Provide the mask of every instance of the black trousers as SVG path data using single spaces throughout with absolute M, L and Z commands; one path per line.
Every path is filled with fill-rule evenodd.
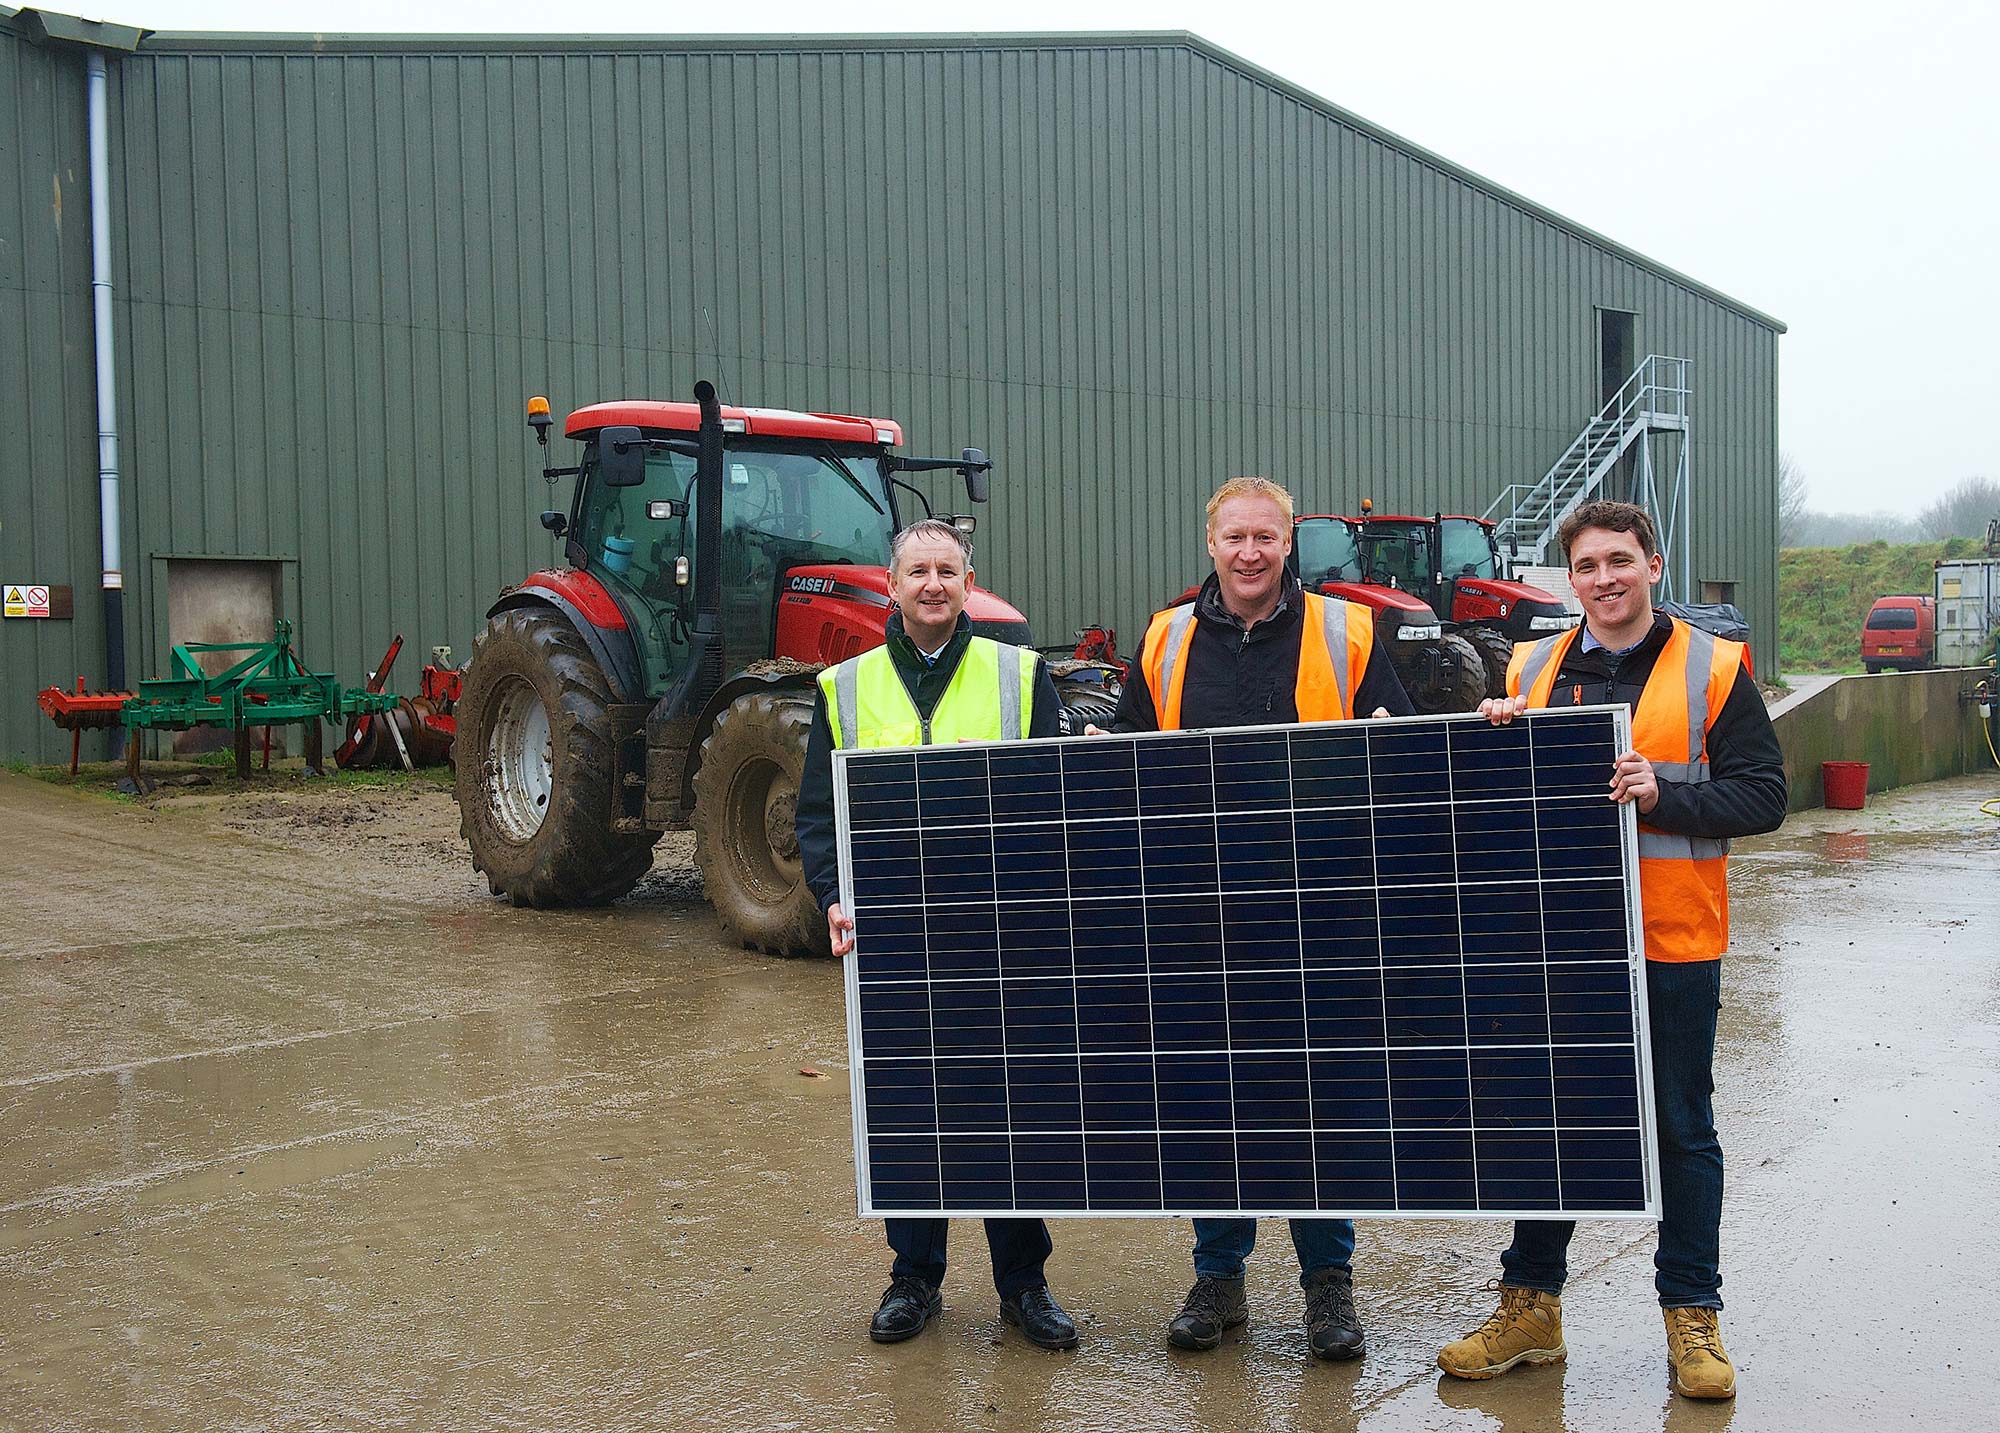
M 1044 1264 L 1053 1247 L 1045 1221 L 1038 1219 L 991 1218 L 984 1221 L 996 1290 L 1002 1298 L 1014 1297 L 1027 1290 L 1045 1286 Z M 946 1270 L 946 1250 L 949 1221 L 942 1219 L 887 1219 L 886 1236 L 895 1256 L 891 1277 L 916 1276 L 933 1287 L 941 1286 Z

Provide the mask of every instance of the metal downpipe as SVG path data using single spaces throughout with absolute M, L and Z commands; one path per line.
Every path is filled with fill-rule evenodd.
M 126 690 L 117 419 L 111 271 L 110 175 L 108 147 L 107 68 L 103 52 L 94 49 L 87 55 L 87 92 L 92 230 L 92 266 L 97 414 L 98 477 L 100 490 L 101 586 L 105 627 L 107 690 Z M 113 729 L 111 756 L 118 757 L 123 737 L 122 729 Z

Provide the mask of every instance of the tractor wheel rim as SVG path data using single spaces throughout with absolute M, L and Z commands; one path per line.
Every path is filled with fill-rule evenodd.
M 803 876 L 795 845 L 784 854 L 776 849 L 780 813 L 796 806 L 796 789 L 781 765 L 766 759 L 745 762 L 733 776 L 727 802 L 727 828 L 735 865 L 749 891 L 764 904 L 775 905 L 785 900 Z
M 511 677 L 504 682 L 494 696 L 495 714 L 489 732 L 487 759 L 489 799 L 497 826 L 509 839 L 524 842 L 533 838 L 543 823 L 553 791 L 553 759 L 550 726 L 546 709 L 532 685 L 521 677 Z

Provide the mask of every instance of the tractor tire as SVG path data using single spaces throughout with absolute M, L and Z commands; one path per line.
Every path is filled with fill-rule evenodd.
M 1449 669 L 1442 680 L 1427 690 L 1410 690 L 1409 695 L 1418 714 L 1433 715 L 1475 711 L 1487 693 L 1487 676 L 1485 663 L 1477 648 L 1463 636 L 1452 632 L 1439 640 L 1440 653 Z
M 614 700 L 610 685 L 578 633 L 561 614 L 542 608 L 521 608 L 495 614 L 477 639 L 456 710 L 455 781 L 463 835 L 493 894 L 508 896 L 517 907 L 600 906 L 628 892 L 650 870 L 656 833 L 630 835 L 614 831 L 614 744 L 608 709 Z
M 1502 632 L 1490 627 L 1471 627 L 1463 633 L 1478 651 L 1485 665 L 1486 681 L 1485 696 L 1495 698 L 1506 696 L 1507 671 L 1512 659 L 1514 645 Z
M 1089 723 L 1108 730 L 1118 705 L 1118 694 L 1115 688 L 1108 688 L 1104 683 L 1055 678 L 1055 685 L 1063 706 L 1062 735 L 1081 735 Z
M 744 946 L 780 956 L 829 956 L 827 921 L 804 877 L 795 828 L 797 801 L 814 706 L 804 691 L 782 689 L 745 694 L 721 712 L 700 748 L 700 763 L 693 778 L 695 853 L 708 898 L 728 936 Z

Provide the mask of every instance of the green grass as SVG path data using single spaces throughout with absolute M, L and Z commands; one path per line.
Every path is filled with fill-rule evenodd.
M 326 778 L 306 778 L 299 758 L 275 758 L 270 772 L 261 769 L 261 753 L 253 756 L 251 780 L 242 783 L 235 778 L 233 753 L 225 750 L 187 758 L 143 762 L 144 775 L 160 784 L 155 795 L 165 797 L 206 793 L 329 791 L 399 787 L 417 790 L 449 790 L 454 780 L 450 766 L 421 767 L 408 775 L 399 769 L 341 770 L 328 757 Z M 77 777 L 71 778 L 67 763 L 44 765 L 9 760 L 7 770 L 87 793 L 122 801 L 133 799 L 116 789 L 126 770 L 123 762 L 83 762 Z M 198 774 L 208 780 L 196 787 L 177 784 L 179 779 Z
M 1877 597 L 1893 594 L 1929 594 L 1933 591 L 1932 563 L 1942 558 L 1977 556 L 1981 547 L 1976 539 L 1957 538 L 1913 544 L 1894 544 L 1878 541 L 1839 548 L 1796 548 L 1782 550 L 1778 556 L 1781 644 L 1784 666 L 1790 672 L 1861 672 L 1859 649 L 1862 621 Z

